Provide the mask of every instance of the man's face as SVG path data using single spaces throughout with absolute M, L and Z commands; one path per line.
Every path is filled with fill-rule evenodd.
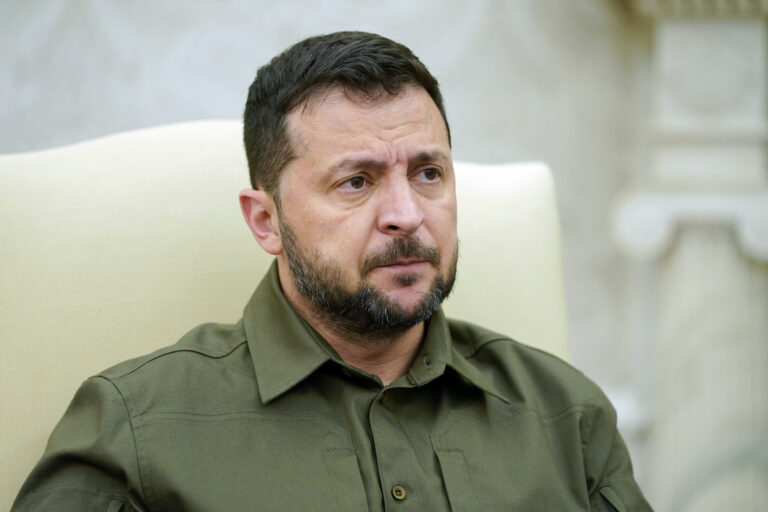
M 280 185 L 279 232 L 292 282 L 284 286 L 290 299 L 294 287 L 314 312 L 330 320 L 336 328 L 364 336 L 379 337 L 400 332 L 428 318 L 449 291 L 455 275 L 457 252 L 455 184 L 446 128 L 439 111 L 427 93 L 419 87 L 405 87 L 400 94 L 373 102 L 350 99 L 340 90 L 335 90 L 288 115 L 288 132 L 297 157 L 285 168 Z

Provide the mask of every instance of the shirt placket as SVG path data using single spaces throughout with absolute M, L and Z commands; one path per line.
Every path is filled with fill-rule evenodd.
M 418 388 L 384 388 L 371 403 L 368 416 L 379 476 L 384 507 L 385 511 L 415 511 L 448 509 L 447 499 L 442 507 L 439 502 L 445 499 L 439 474 L 424 474 L 424 461 L 418 458 L 432 455 L 430 442 L 428 438 L 418 443 L 420 447 L 414 447 L 414 440 L 408 438 L 403 430 L 403 421 L 399 398 L 411 393 L 420 393 Z M 424 450 L 419 454 L 415 453 L 414 448 Z

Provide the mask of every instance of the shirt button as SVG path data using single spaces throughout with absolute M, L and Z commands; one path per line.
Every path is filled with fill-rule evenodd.
M 392 487 L 392 494 L 395 499 L 399 501 L 400 501 L 404 500 L 406 496 L 406 492 L 404 488 L 400 485 L 396 485 Z
M 380 401 L 382 404 L 386 403 L 389 397 L 389 393 L 388 391 L 384 391 L 381 395 Z

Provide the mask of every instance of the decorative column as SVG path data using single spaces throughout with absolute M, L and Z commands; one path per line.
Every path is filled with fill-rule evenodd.
M 645 470 L 645 491 L 658 512 L 702 512 L 730 510 L 765 510 L 768 503 L 768 202 L 766 98 L 767 53 L 766 20 L 768 1 L 744 0 L 634 0 L 633 7 L 653 23 L 653 95 L 648 164 L 619 202 L 615 221 L 617 242 L 635 266 L 653 266 L 653 336 L 646 341 L 652 354 L 652 421 Z

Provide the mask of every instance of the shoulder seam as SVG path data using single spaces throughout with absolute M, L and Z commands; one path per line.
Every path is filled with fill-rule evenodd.
M 499 335 L 485 340 L 476 346 L 471 354 L 464 356 L 469 359 L 474 357 L 487 345 L 491 343 L 507 341 L 517 347 L 537 352 L 551 358 L 568 363 L 555 355 L 537 347 L 525 344 L 507 336 Z
M 208 353 L 198 349 L 186 347 L 173 348 L 169 347 L 167 350 L 148 358 L 129 370 L 122 373 L 114 377 L 108 377 L 102 372 L 96 375 L 109 380 L 123 378 L 139 370 L 148 364 L 163 357 L 178 353 L 187 352 L 195 353 L 212 359 L 221 359 L 229 355 L 248 341 L 245 338 L 234 345 L 227 351 L 223 353 L 215 355 Z

